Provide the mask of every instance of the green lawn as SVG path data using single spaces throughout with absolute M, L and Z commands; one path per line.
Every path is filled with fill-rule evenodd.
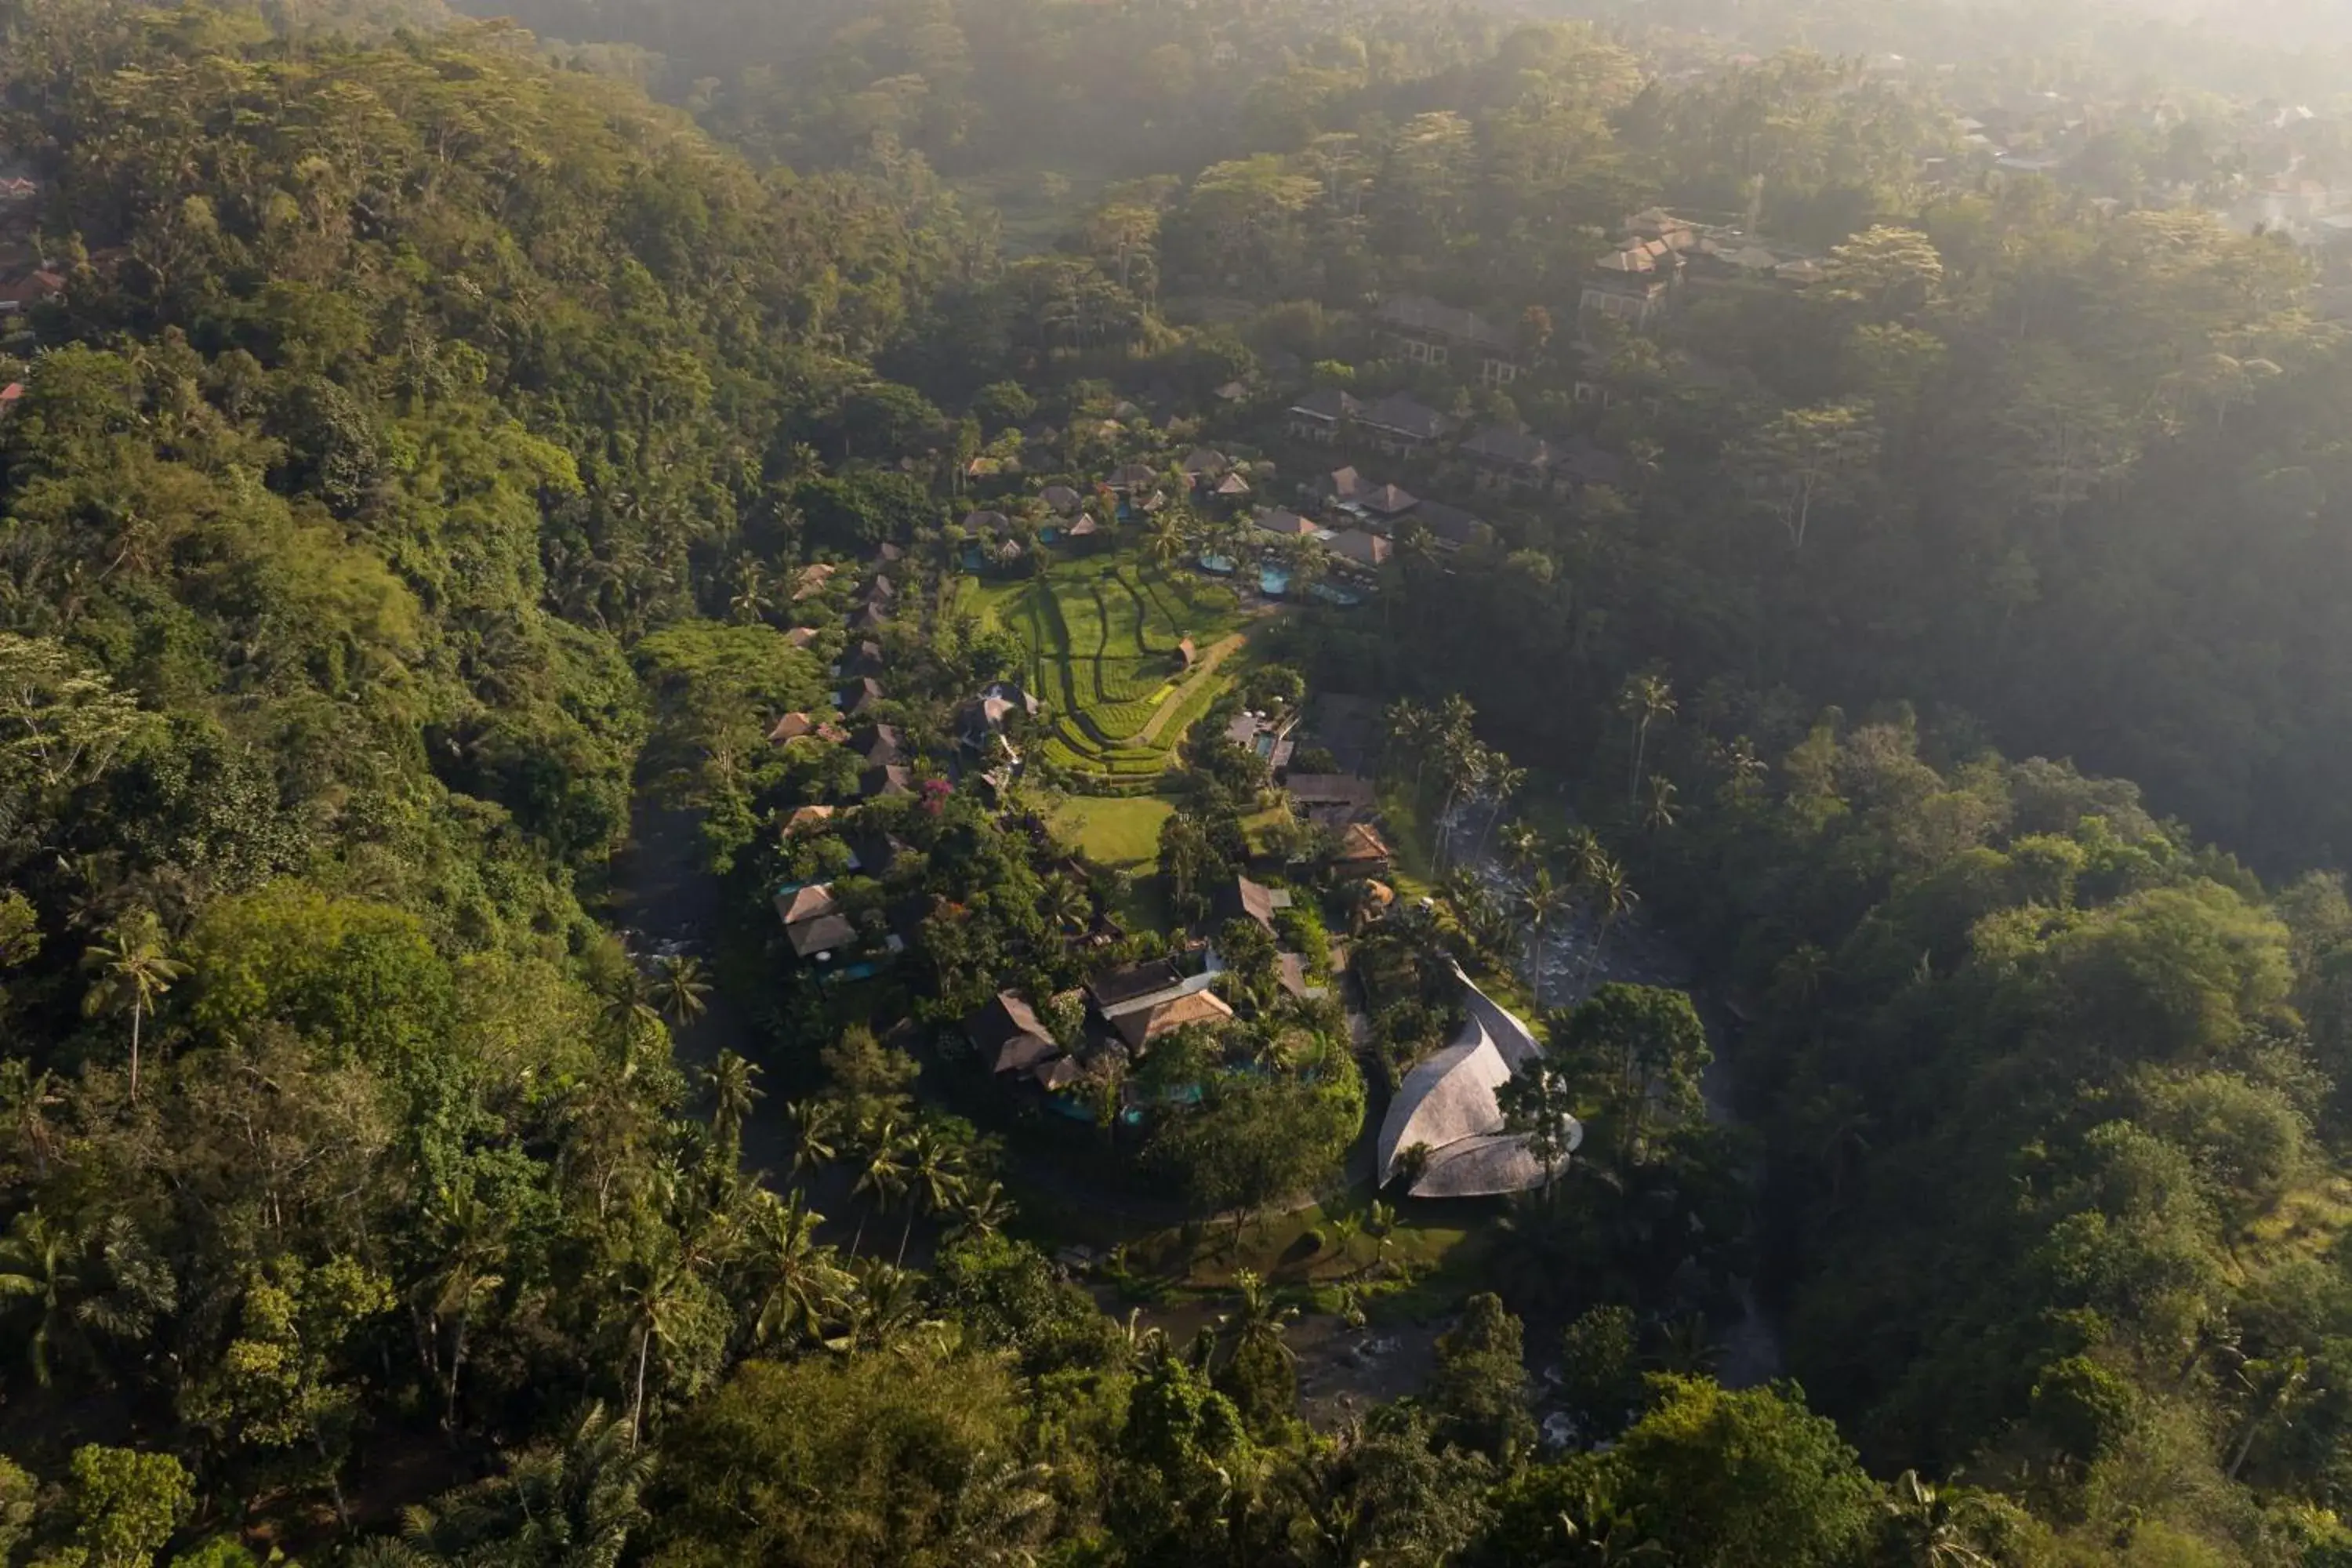
M 1047 822 L 1057 837 L 1102 866 L 1137 873 L 1156 864 L 1160 826 L 1173 814 L 1173 804 L 1160 795 L 1145 795 L 1124 798 L 1071 795 L 1046 812 Z

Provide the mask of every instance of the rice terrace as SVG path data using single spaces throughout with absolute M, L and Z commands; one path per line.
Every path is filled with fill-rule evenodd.
M 1044 575 L 1008 584 L 974 585 L 969 603 L 985 620 L 1015 633 L 1028 650 L 1027 686 L 1049 710 L 1050 730 L 1043 748 L 1045 759 L 1069 772 L 1084 793 L 1138 796 L 1156 790 L 1186 731 L 1233 682 L 1227 661 L 1244 646 L 1243 614 L 1232 591 L 1108 556 L 1056 564 Z

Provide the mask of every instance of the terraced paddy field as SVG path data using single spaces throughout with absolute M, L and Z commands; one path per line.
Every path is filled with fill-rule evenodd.
M 1108 795 L 1141 795 L 1156 788 L 1183 735 L 1235 677 L 1228 662 L 1241 648 L 1243 617 L 1225 589 L 1171 579 L 1133 560 L 1105 557 L 1057 564 L 1045 577 L 1014 584 L 969 585 L 961 601 L 985 619 L 1014 631 L 1029 650 L 1029 688 L 1052 710 L 1053 726 L 1044 754 L 1077 775 L 1086 791 Z M 1178 646 L 1188 636 L 1194 641 L 1195 661 L 1188 671 L 1181 663 Z

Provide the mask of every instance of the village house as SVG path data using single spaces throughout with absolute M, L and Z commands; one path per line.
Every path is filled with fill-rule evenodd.
M 1392 394 L 1360 406 L 1355 416 L 1355 426 L 1370 444 L 1388 457 L 1412 458 L 1429 452 L 1454 430 L 1454 420 L 1406 394 Z
M 1061 1055 L 1061 1048 L 1029 1003 L 1016 993 L 1003 990 L 964 1023 L 965 1035 L 992 1074 L 1029 1073 L 1051 1058 Z
M 854 718 L 865 715 L 887 698 L 884 688 L 871 677 L 860 677 L 846 683 L 841 691 L 835 693 L 834 704 L 845 716 Z
M 1310 821 L 1338 829 L 1369 816 L 1376 807 L 1376 791 L 1372 780 L 1350 773 L 1313 774 L 1294 773 L 1286 775 L 1285 786 L 1295 806 Z
M 1367 572 L 1374 572 L 1391 558 L 1394 548 L 1390 540 L 1360 529 L 1349 529 L 1335 533 L 1326 546 L 1343 564 Z
M 1253 921 L 1271 934 L 1274 931 L 1273 913 L 1292 904 L 1288 889 L 1269 888 L 1238 874 L 1217 889 L 1213 905 L 1220 920 L 1244 919 Z
M 1336 442 L 1342 426 L 1356 417 L 1363 404 L 1342 389 L 1324 388 L 1312 392 L 1291 405 L 1286 413 L 1286 430 L 1294 438 L 1328 445 Z
M 781 889 L 773 900 L 784 927 L 787 942 L 797 957 L 823 962 L 855 943 L 856 935 L 830 884 L 817 883 Z
M 1455 447 L 1456 455 L 1471 468 L 1473 481 L 1481 490 L 1541 492 L 1551 485 L 1554 454 L 1549 441 L 1524 430 L 1500 424 L 1489 424 L 1465 437 Z
M 889 798 L 908 795 L 913 794 L 913 776 L 910 769 L 901 763 L 867 767 L 860 773 L 858 785 L 861 795 L 866 798 Z
M 1475 365 L 1481 384 L 1507 386 L 1520 373 L 1526 362 L 1517 331 L 1494 323 L 1472 310 L 1448 306 L 1424 295 L 1404 294 L 1384 299 L 1373 311 L 1374 339 L 1413 363 L 1433 365 Z
M 861 728 L 851 735 L 849 749 L 866 767 L 881 767 L 903 762 L 906 756 L 901 735 L 895 726 L 885 723 L 874 723 Z
M 1442 502 L 1423 500 L 1410 513 L 1410 521 L 1423 527 L 1441 550 L 1456 551 L 1476 541 L 1487 525 L 1475 514 Z

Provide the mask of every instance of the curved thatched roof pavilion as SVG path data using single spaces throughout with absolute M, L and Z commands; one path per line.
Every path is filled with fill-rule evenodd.
M 1484 994 L 1456 969 L 1465 989 L 1466 1020 L 1452 1044 L 1411 1069 L 1390 1106 L 1377 1142 L 1381 1183 L 1391 1180 L 1402 1154 L 1415 1144 L 1427 1146 L 1431 1158 L 1410 1194 L 1418 1197 L 1465 1197 L 1495 1195 L 1533 1189 L 1545 1184 L 1545 1171 L 1520 1136 L 1508 1131 L 1496 1092 L 1516 1071 L 1540 1058 L 1542 1048 L 1524 1022 Z M 1580 1143 L 1581 1127 L 1570 1121 L 1569 1148 Z

